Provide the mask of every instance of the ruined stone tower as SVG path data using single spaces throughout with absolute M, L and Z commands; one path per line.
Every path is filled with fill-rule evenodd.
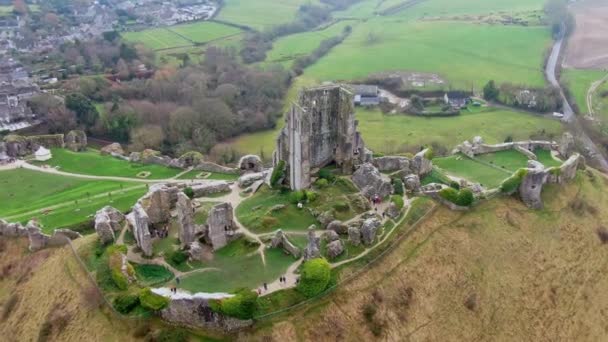
M 286 123 L 277 140 L 277 148 L 273 157 L 275 167 L 281 159 L 285 162 L 289 176 L 288 181 L 293 191 L 308 188 L 311 184 L 311 174 L 316 170 L 333 162 L 346 174 L 352 173 L 355 165 L 364 159 L 364 144 L 356 128 L 357 124 L 354 117 L 353 93 L 338 84 L 306 89 L 301 91 L 297 102 L 293 104 L 286 117 Z

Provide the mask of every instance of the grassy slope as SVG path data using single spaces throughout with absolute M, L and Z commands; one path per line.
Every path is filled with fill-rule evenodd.
M 507 1 L 499 0 L 460 0 L 456 1 L 450 0 L 427 0 L 419 4 L 396 13 L 395 16 L 403 17 L 418 18 L 428 15 L 437 16 L 441 16 L 467 14 L 484 14 L 494 12 L 507 11 L 505 12 L 540 10 L 543 6 L 546 0 L 511 0 Z M 379 7 L 380 10 L 385 9 L 404 2 L 403 0 L 385 0 Z
M 242 31 L 234 27 L 212 22 L 196 22 L 187 24 L 183 24 L 170 27 L 169 30 L 177 33 L 196 43 L 203 43 L 220 38 L 236 34 Z
M 474 87 L 478 90 L 490 79 L 503 82 L 523 83 L 539 87 L 545 84 L 542 72 L 543 57 L 550 40 L 549 32 L 543 27 L 495 26 L 448 22 L 410 22 L 381 18 L 370 20 L 355 27 L 351 36 L 342 44 L 334 49 L 325 57 L 304 72 L 308 77 L 320 80 L 344 80 L 364 78 L 371 73 L 392 70 L 406 70 L 438 73 L 449 81 L 454 87 L 468 89 Z M 372 43 L 367 40 L 370 34 L 377 36 L 377 41 Z
M 582 173 L 578 181 L 563 188 L 548 187 L 543 195 L 546 208 L 540 211 L 529 210 L 516 198 L 500 198 L 484 203 L 470 212 L 460 213 L 441 208 L 395 249 L 329 297 L 298 310 L 291 311 L 288 316 L 259 328 L 255 336 L 273 335 L 285 341 L 302 340 L 375 340 L 361 309 L 368 303 L 377 307 L 376 317 L 382 324 L 381 335 L 387 338 L 409 337 L 415 340 L 443 341 L 498 340 L 568 340 L 589 341 L 602 340 L 606 335 L 605 322 L 608 317 L 604 309 L 608 303 L 608 296 L 602 289 L 608 286 L 608 250 L 597 237 L 596 229 L 608 221 L 608 183 L 598 175 L 593 183 Z M 587 211 L 577 214 L 567 205 L 576 196 L 597 209 L 594 213 Z M 476 295 L 477 303 L 473 312 L 465 308 L 464 302 L 472 295 Z M 407 302 L 405 294 L 411 288 L 412 300 Z M 346 268 L 341 274 L 348 274 L 354 270 Z
M 173 177 L 183 170 L 156 165 L 146 165 L 133 163 L 109 156 L 101 156 L 98 151 L 90 150 L 83 152 L 75 152 L 65 149 L 58 149 L 54 148 L 52 151 L 52 159 L 41 163 L 53 166 L 59 166 L 59 170 L 66 172 L 99 176 L 108 176 L 136 178 L 137 174 L 143 171 L 151 172 L 150 176 L 146 179 L 165 179 Z
M 563 69 L 561 75 L 561 81 L 569 88 L 572 93 L 581 113 L 588 113 L 588 107 L 586 95 L 592 83 L 600 79 L 606 75 L 606 73 L 601 71 L 595 70 L 567 69 Z

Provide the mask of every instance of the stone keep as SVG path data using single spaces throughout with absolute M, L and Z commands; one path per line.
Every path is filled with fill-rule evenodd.
M 234 235 L 235 225 L 233 219 L 233 209 L 231 203 L 225 202 L 227 203 L 222 203 L 215 206 L 210 210 L 207 222 L 207 240 L 212 246 L 215 251 L 223 247 L 229 242 L 229 238 Z
M 352 173 L 354 167 L 365 155 L 364 143 L 356 129 L 357 124 L 354 116 L 353 93 L 338 85 L 330 85 L 303 90 L 299 95 L 298 100 L 287 114 L 286 123 L 277 140 L 277 147 L 273 157 L 274 167 L 279 161 L 284 160 L 289 172 L 289 183 L 292 190 L 298 190 L 308 188 L 311 184 L 311 176 L 312 170 L 323 167 L 333 162 L 347 174 Z
M 182 248 L 191 244 L 195 239 L 195 232 L 194 215 L 192 203 L 189 197 L 182 192 L 179 192 L 177 196 L 177 201 L 176 208 L 178 221 L 179 231 L 179 237 Z

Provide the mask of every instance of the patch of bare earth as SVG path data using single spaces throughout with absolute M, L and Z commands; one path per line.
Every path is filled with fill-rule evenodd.
M 338 341 L 386 340 L 391 341 L 471 341 L 475 340 L 526 341 L 599 341 L 608 336 L 608 293 L 602 289 L 608 288 L 608 246 L 600 236 L 608 224 L 608 185 L 603 177 L 591 177 L 581 172 L 576 182 L 563 189 L 551 185 L 544 193 L 546 208 L 541 211 L 530 211 L 515 198 L 498 198 L 482 204 L 469 213 L 458 213 L 442 208 L 418 227 L 417 231 L 373 267 L 326 299 L 261 327 L 251 335 L 244 335 L 242 340 L 277 341 L 295 340 Z
M 568 67 L 577 68 L 600 69 L 608 68 L 608 2 L 601 0 L 588 0 L 575 5 L 572 7 L 576 20 L 576 29 L 569 39 L 564 64 Z

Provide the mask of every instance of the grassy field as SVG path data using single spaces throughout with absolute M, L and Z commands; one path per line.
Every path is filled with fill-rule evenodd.
M 508 12 L 531 11 L 542 9 L 546 1 L 544 0 L 511 0 L 507 1 L 495 0 L 429 0 L 423 1 L 416 5 L 400 11 L 394 14 L 396 17 L 417 18 L 428 16 L 447 16 L 467 14 L 483 14 L 495 12 Z M 384 0 L 378 8 L 379 12 L 404 2 L 403 0 Z
M 247 288 L 254 289 L 266 282 L 270 282 L 281 276 L 295 260 L 290 256 L 286 256 L 280 249 L 270 249 L 265 251 L 266 259 L 266 265 L 262 264 L 261 255 L 254 253 L 257 247 L 248 245 L 245 239 L 239 239 L 214 253 L 214 260 L 201 263 L 200 267 L 214 267 L 220 270 L 194 273 L 181 279 L 180 287 L 192 292 L 219 292 L 232 291 L 239 288 Z
M 125 40 L 133 42 L 140 42 L 150 49 L 157 50 L 192 45 L 192 43 L 176 34 L 164 28 L 155 28 L 141 31 L 123 32 L 121 35 Z
M 478 183 L 487 188 L 494 188 L 501 184 L 503 180 L 509 177 L 512 173 L 512 172 L 500 170 L 475 161 L 460 155 L 448 156 L 450 157 L 435 158 L 433 161 L 434 165 L 449 174 L 453 176 L 465 179 L 472 182 Z
M 481 155 L 476 156 L 476 159 L 489 164 L 494 165 L 511 173 L 527 165 L 528 157 L 521 153 L 515 150 L 509 150 L 493 153 L 489 153 Z
M 47 174 L 28 170 L 21 169 L 0 172 L 2 187 L 0 194 L 0 217 L 8 218 L 12 222 L 20 222 L 24 223 L 34 218 L 40 222 L 45 232 L 49 232 L 57 228 L 67 227 L 90 220 L 95 212 L 106 205 L 111 205 L 123 211 L 131 207 L 146 191 L 145 186 L 137 183 L 110 181 L 94 181 L 56 175 Z M 44 209 L 57 205 L 61 206 L 42 213 Z M 111 192 L 111 196 L 106 194 Z
M 5 15 L 12 14 L 13 10 L 14 7 L 11 5 L 0 5 L 0 15 Z
M 588 113 L 587 93 L 592 83 L 599 80 L 605 76 L 606 76 L 606 72 L 595 70 L 567 69 L 563 69 L 561 75 L 561 80 L 570 90 L 579 108 L 579 113 Z
M 551 157 L 551 152 L 546 150 L 538 149 L 540 150 L 535 151 L 536 157 L 537 155 L 537 160 L 547 167 L 559 166 L 563 163 Z
M 173 177 L 183 171 L 179 169 L 170 168 L 159 165 L 146 165 L 130 162 L 109 156 L 102 156 L 97 150 L 90 150 L 83 152 L 73 152 L 66 149 L 52 148 L 52 158 L 44 162 L 35 162 L 35 164 L 44 164 L 56 167 L 61 171 L 65 172 L 82 174 L 100 176 L 107 176 L 135 178 L 138 173 L 144 171 L 152 173 L 145 179 L 165 179 Z
M 203 21 L 197 22 L 172 26 L 167 29 L 195 43 L 204 43 L 221 38 L 237 34 L 241 32 L 240 29 L 230 26 L 214 22 Z
M 320 44 L 323 40 L 340 35 L 345 27 L 355 23 L 351 21 L 341 21 L 322 30 L 306 32 L 283 37 L 273 42 L 273 48 L 267 54 L 266 63 L 280 63 L 286 67 L 290 67 L 296 58 L 307 55 L 314 51 Z
M 545 83 L 542 70 L 543 61 L 545 52 L 550 43 L 550 32 L 544 27 L 502 26 L 479 25 L 453 22 L 410 22 L 380 18 L 369 20 L 354 27 L 353 32 L 342 44 L 334 48 L 329 54 L 307 69 L 305 73 L 308 77 L 322 81 L 361 79 L 372 73 L 393 70 L 401 70 L 437 73 L 449 82 L 451 86 L 456 88 L 480 90 L 488 80 L 493 79 L 498 82 L 510 82 L 542 87 Z
M 225 0 L 224 5 L 220 11 L 216 19 L 250 27 L 262 31 L 276 25 L 290 22 L 294 19 L 300 5 L 308 3 L 317 3 L 317 0 L 284 0 L 280 1 L 266 0 L 258 0 L 254 1 L 248 0 Z
M 218 180 L 222 180 L 233 181 L 238 179 L 240 175 L 236 174 L 216 173 L 210 172 L 206 172 L 198 170 L 192 170 L 178 177 L 177 179 L 201 179 Z M 201 178 L 195 178 L 201 174 L 206 174 L 210 174 L 208 176 Z

